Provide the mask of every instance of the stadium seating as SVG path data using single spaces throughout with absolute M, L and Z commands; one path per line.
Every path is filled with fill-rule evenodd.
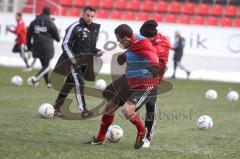
M 196 13 L 200 15 L 208 15 L 209 13 L 209 8 L 208 4 L 200 4 L 199 3 L 198 8 Z
M 157 2 L 156 11 L 159 12 L 167 12 L 168 10 L 168 2 L 163 1 L 159 1 Z
M 140 1 L 138 0 L 132 0 L 128 1 L 128 7 L 127 5 L 128 10 L 132 10 L 136 11 L 140 9 Z
M 117 0 L 115 4 L 115 8 L 118 9 L 125 9 L 127 7 L 127 3 L 126 0 Z
M 207 25 L 217 26 L 218 24 L 218 19 L 215 17 L 207 17 L 206 22 Z
M 72 1 L 70 0 L 60 0 L 60 4 L 64 6 L 72 6 Z
M 237 11 L 236 7 L 232 5 L 228 5 L 227 7 L 226 5 L 225 12 L 225 16 L 236 16 L 237 15 Z
M 186 14 L 194 14 L 195 12 L 195 4 L 193 3 L 185 3 L 183 7 L 183 13 Z
M 165 18 L 165 22 L 170 23 L 176 23 L 177 22 L 177 18 L 176 15 L 172 14 L 167 14 Z
M 235 25 L 236 27 L 240 27 L 240 18 L 237 18 L 235 21 Z
M 240 9 L 240 0 L 114 0 L 116 1 L 110 0 L 51 0 L 47 1 L 46 0 L 42 1 L 37 1 L 35 13 L 39 14 L 44 6 L 48 6 L 51 8 L 53 15 L 76 16 L 80 16 L 80 10 L 87 5 L 91 6 L 97 9 L 97 18 L 105 18 L 125 20 L 135 20 L 142 21 L 150 19 L 154 19 L 159 22 L 173 23 L 188 24 L 207 25 L 214 26 L 220 26 L 227 27 L 225 26 L 239 27 Z M 35 10 L 27 7 L 23 9 L 23 12 L 27 13 L 31 13 Z M 30 5 L 34 5 L 34 0 L 26 0 L 26 4 Z M 59 6 L 53 5 L 49 1 L 60 5 Z
M 232 22 L 231 18 L 225 17 L 227 18 L 222 18 L 220 21 L 220 25 L 224 27 L 231 27 L 232 26 Z
M 75 0 L 73 4 L 75 5 L 73 6 L 82 7 L 86 6 L 86 1 L 82 0 Z
M 162 14 L 158 13 L 154 13 L 150 14 L 149 18 L 152 19 L 153 19 L 158 22 L 162 22 L 163 20 Z
M 149 19 L 148 14 L 145 12 L 139 12 L 135 19 L 136 20 L 141 21 L 145 21 Z
M 102 0 L 101 7 L 104 8 L 110 9 L 113 8 L 114 4 L 114 1 L 110 0 Z
M 113 11 L 109 14 L 109 18 L 114 19 L 121 19 L 122 13 L 119 11 L 115 10 Z
M 143 3 L 142 10 L 145 11 L 153 11 L 154 9 L 154 1 L 150 0 L 144 0 Z
M 88 0 L 88 1 L 87 5 L 90 6 L 97 8 L 100 6 L 100 1 L 98 0 Z
M 204 17 L 200 16 L 194 16 L 191 21 L 193 25 L 194 24 L 199 25 L 204 25 Z
M 172 13 L 179 13 L 177 14 L 181 13 L 181 6 L 180 2 L 173 2 L 171 3 L 170 3 L 168 11 Z
M 179 23 L 184 24 L 190 24 L 190 16 L 186 15 L 184 15 L 179 18 Z
M 126 11 L 122 13 L 122 19 L 125 20 L 135 20 L 135 12 L 131 11 Z
M 211 14 L 215 16 L 221 16 L 222 14 L 223 6 L 218 4 L 214 4 L 212 7 L 212 9 Z
M 96 17 L 99 18 L 108 18 L 108 14 L 109 14 L 107 10 L 106 10 L 101 9 L 97 11 L 97 13 Z
M 80 16 L 80 12 L 81 10 L 77 8 L 70 8 L 69 11 L 69 15 L 72 16 Z

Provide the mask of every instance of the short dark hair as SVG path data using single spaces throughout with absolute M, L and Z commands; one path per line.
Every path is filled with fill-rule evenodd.
M 89 6 L 85 6 L 87 7 L 84 7 L 83 12 L 86 12 L 88 10 L 93 12 L 97 12 L 95 11 L 97 10 Z
M 42 10 L 42 14 L 49 15 L 51 14 L 51 9 L 47 6 L 45 6 Z
M 17 12 L 16 14 L 18 17 L 22 17 L 22 13 L 21 12 Z
M 131 27 L 129 25 L 125 24 L 122 24 L 120 25 L 116 28 L 114 32 L 116 33 L 114 34 L 117 34 L 120 38 L 124 38 L 126 36 L 127 37 L 131 37 L 133 35 L 133 31 Z

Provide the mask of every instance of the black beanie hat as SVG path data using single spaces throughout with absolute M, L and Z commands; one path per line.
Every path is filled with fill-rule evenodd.
M 153 37 L 157 34 L 158 30 L 156 29 L 158 25 L 156 21 L 152 20 L 149 20 L 145 22 L 144 23 L 141 27 L 140 30 L 140 34 L 144 36 L 149 38 Z
M 51 14 L 51 11 L 49 7 L 44 7 L 42 11 L 42 14 L 49 15 Z

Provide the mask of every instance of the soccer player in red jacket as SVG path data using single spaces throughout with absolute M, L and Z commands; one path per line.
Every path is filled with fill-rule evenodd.
M 13 29 L 7 28 L 7 32 L 8 31 L 15 34 L 17 36 L 15 45 L 14 46 L 12 51 L 15 53 L 20 53 L 20 55 L 23 60 L 25 64 L 27 69 L 24 70 L 28 71 L 31 70 L 31 69 L 28 62 L 27 58 L 25 54 L 26 46 L 26 36 L 27 32 L 24 21 L 23 21 L 22 17 L 22 13 L 18 12 L 17 14 L 16 12 L 16 17 L 17 25 L 15 29 Z
M 156 51 L 159 61 L 160 79 L 160 83 L 162 79 L 167 65 L 169 52 L 170 48 L 170 43 L 168 39 L 164 36 L 159 33 L 158 32 L 157 28 L 158 24 L 153 20 L 148 20 L 141 26 L 140 31 L 141 35 L 142 35 L 150 40 Z M 154 126 L 156 123 L 156 108 L 157 96 L 151 96 L 146 103 L 146 110 L 145 125 L 148 131 L 144 143 L 143 147 L 145 148 L 149 148 L 150 147 L 150 143 L 152 139 L 154 131 Z M 126 61 L 126 53 L 124 53 L 118 56 L 118 63 L 121 65 L 125 63 Z
M 159 59 L 159 68 L 161 71 L 160 76 L 161 80 L 162 80 L 168 60 L 169 52 L 170 48 L 171 48 L 169 40 L 164 36 L 159 33 L 158 32 L 157 27 L 158 25 L 156 21 L 152 20 L 148 20 L 141 26 L 140 31 L 141 35 L 148 38 L 152 43 L 152 44 L 155 48 Z M 146 139 L 143 146 L 144 148 L 148 148 L 150 147 L 150 143 L 153 137 L 154 130 L 154 126 L 156 123 L 156 108 L 157 96 L 153 96 L 153 97 L 149 99 L 149 100 L 146 104 L 146 109 L 145 126 L 147 127 L 148 131 L 147 136 L 146 134 Z
M 136 111 L 140 109 L 152 96 L 156 96 L 157 90 L 157 86 L 160 81 L 158 66 L 159 68 L 159 60 L 155 49 L 150 41 L 146 38 L 140 35 L 134 35 L 132 30 L 127 24 L 123 24 L 118 26 L 115 30 L 115 34 L 118 42 L 122 44 L 126 50 L 126 60 L 127 66 L 125 72 L 125 74 L 107 86 L 105 90 L 103 90 L 103 96 L 109 101 L 102 109 L 103 115 L 101 121 L 100 129 L 97 137 L 88 142 L 90 144 L 97 145 L 101 145 L 104 143 L 105 137 L 108 127 L 112 124 L 114 117 L 114 112 L 121 106 L 123 114 L 132 124 L 136 126 L 137 130 L 137 137 L 134 146 L 135 149 L 139 149 L 143 146 L 147 132 L 147 129 L 145 128 Z

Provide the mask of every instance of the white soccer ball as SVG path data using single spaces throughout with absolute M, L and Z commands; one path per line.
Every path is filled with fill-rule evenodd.
M 203 115 L 199 117 L 197 121 L 197 127 L 202 130 L 207 129 L 209 129 L 213 127 L 213 121 L 211 117 L 207 115 Z
M 32 76 L 28 78 L 27 83 L 29 86 L 33 86 L 32 79 L 34 79 L 34 76 Z M 36 82 L 34 86 L 36 87 L 39 86 L 39 82 Z
M 215 90 L 212 89 L 208 90 L 205 94 L 205 98 L 209 100 L 216 100 L 218 96 L 217 92 Z
M 53 117 L 54 113 L 54 109 L 52 105 L 48 103 L 44 103 L 39 107 L 38 111 L 40 116 L 44 118 L 49 118 Z
M 119 142 L 122 137 L 123 137 L 123 130 L 120 126 L 116 125 L 111 125 L 108 129 L 106 135 L 106 139 L 111 142 L 115 142 L 113 143 Z
M 105 89 L 107 85 L 106 81 L 102 79 L 98 79 L 95 83 L 96 88 L 103 89 Z
M 235 91 L 230 91 L 229 93 L 228 91 L 227 98 L 229 101 L 237 101 L 239 98 L 239 94 Z
M 13 84 L 17 86 L 21 86 L 23 84 L 23 80 L 20 76 L 16 75 L 12 77 L 11 82 Z

